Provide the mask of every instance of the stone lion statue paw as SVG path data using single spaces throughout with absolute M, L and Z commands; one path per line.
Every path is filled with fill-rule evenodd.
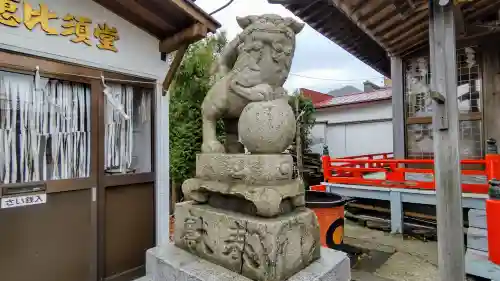
M 254 101 L 263 101 L 272 100 L 273 98 L 274 91 L 272 87 L 268 84 L 260 84 L 256 86 L 251 90 L 251 91 L 255 93 L 256 99 L 255 97 Z
M 201 149 L 203 153 L 225 153 L 225 149 L 223 145 L 218 141 L 212 141 L 208 142 L 204 142 Z

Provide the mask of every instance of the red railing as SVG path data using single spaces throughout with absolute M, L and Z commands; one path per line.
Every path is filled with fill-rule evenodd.
M 429 159 L 410 160 L 408 159 L 393 159 L 393 153 L 383 153 L 377 154 L 348 157 L 333 159 L 328 156 L 322 157 L 325 182 L 333 183 L 359 185 L 370 185 L 382 187 L 388 187 L 407 188 L 432 190 L 435 188 L 434 179 L 434 168 L 411 168 L 407 165 L 425 165 L 432 166 L 435 160 Z M 494 154 L 486 155 L 485 159 L 477 160 L 462 160 L 462 175 L 473 176 L 479 176 L 486 179 L 481 183 L 462 183 L 463 192 L 486 194 L 488 191 L 488 185 L 487 181 L 493 178 L 500 179 L 500 155 Z M 417 175 L 432 176 L 432 180 L 407 180 L 409 174 Z M 366 176 L 375 173 L 383 173 L 383 177 L 379 178 L 366 178 Z M 313 186 L 311 190 L 324 190 L 325 188 L 321 186 Z M 466 168 L 471 165 L 476 165 L 475 169 Z
M 339 158 L 336 159 L 342 159 L 361 160 L 383 160 L 394 159 L 393 153 L 382 153 L 378 154 L 371 154 L 355 156 L 350 156 Z M 338 164 L 338 166 L 345 167 L 356 167 L 356 164 L 351 163 L 347 162 L 348 163 L 342 163 Z
M 388 153 L 386 153 L 370 154 L 353 156 L 349 156 L 338 158 L 336 159 L 361 159 L 374 160 L 381 159 L 379 160 L 388 159 L 394 159 L 394 156 L 392 152 Z

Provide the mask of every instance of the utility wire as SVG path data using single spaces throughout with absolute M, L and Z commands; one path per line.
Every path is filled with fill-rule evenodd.
M 384 77 L 375 77 L 364 79 L 349 79 L 345 80 L 341 79 L 334 79 L 324 78 L 312 77 L 298 74 L 290 73 L 290 75 L 305 78 L 319 80 L 332 81 L 343 82 L 347 82 L 364 81 L 374 79 L 384 79 Z M 217 13 L 226 8 L 234 2 L 234 0 L 229 0 L 228 2 L 219 8 L 209 13 L 210 17 L 211 16 Z
M 294 76 L 311 79 L 320 80 L 330 81 L 347 82 L 363 81 L 375 79 L 384 79 L 384 77 L 382 76 L 373 77 L 369 78 L 349 79 L 343 79 L 325 78 L 313 77 L 299 74 L 291 73 L 288 75 Z

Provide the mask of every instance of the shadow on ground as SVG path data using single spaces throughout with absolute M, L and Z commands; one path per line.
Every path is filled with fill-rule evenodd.
M 438 280 L 437 262 L 437 243 L 432 241 L 426 242 L 415 239 L 405 238 L 399 235 L 394 235 L 381 231 L 367 228 L 360 226 L 353 222 L 347 220 L 345 226 L 344 251 L 348 253 L 351 259 L 352 271 L 352 280 L 359 281 L 389 281 L 393 280 L 404 281 L 431 281 Z

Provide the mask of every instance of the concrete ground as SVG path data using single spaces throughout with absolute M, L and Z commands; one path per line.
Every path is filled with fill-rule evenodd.
M 363 249 L 363 254 L 359 255 L 352 265 L 352 280 L 357 281 L 389 281 L 393 280 L 404 281 L 431 281 L 438 280 L 437 260 L 437 242 L 432 241 L 426 242 L 419 240 L 397 236 L 381 231 L 371 229 L 360 226 L 353 222 L 346 220 L 344 243 L 359 248 Z

